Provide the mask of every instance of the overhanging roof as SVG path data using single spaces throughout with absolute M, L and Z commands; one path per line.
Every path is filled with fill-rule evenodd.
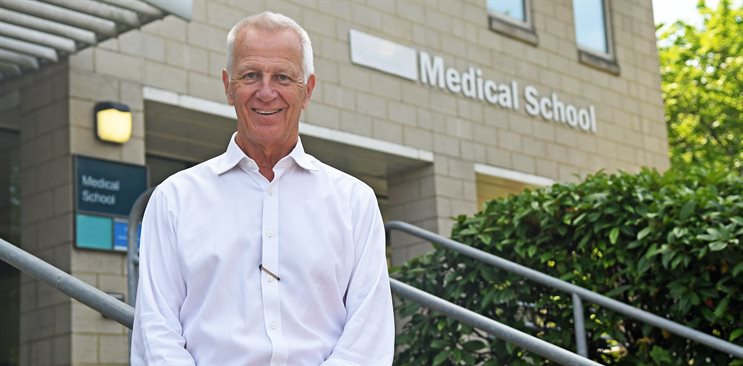
M 64 57 L 85 48 L 151 22 L 172 14 L 187 21 L 191 19 L 192 0 L 0 0 L 0 80 L 12 78 L 37 69 L 42 65 L 55 62 Z

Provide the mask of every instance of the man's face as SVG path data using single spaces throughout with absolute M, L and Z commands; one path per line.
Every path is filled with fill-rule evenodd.
M 235 107 L 238 120 L 237 144 L 244 150 L 252 150 L 259 149 L 266 152 L 273 151 L 288 153 L 296 143 L 298 135 L 298 125 L 301 112 L 308 104 L 315 82 L 313 74 L 305 84 L 302 68 L 302 50 L 299 36 L 292 30 L 272 32 L 246 28 L 237 35 L 234 46 L 231 75 L 224 71 L 222 77 L 228 102 Z

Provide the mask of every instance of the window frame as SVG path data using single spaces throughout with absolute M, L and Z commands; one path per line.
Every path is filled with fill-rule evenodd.
M 487 0 L 485 3 L 486 11 L 488 15 L 488 22 L 490 30 L 509 37 L 536 46 L 538 43 L 538 37 L 535 30 L 531 2 L 533 0 L 523 0 L 525 21 L 520 20 L 498 12 L 490 10 L 487 6 Z
M 572 2 L 573 8 L 573 14 L 575 43 L 577 48 L 579 62 L 588 66 L 616 75 L 620 75 L 620 69 L 617 61 L 613 28 L 612 14 L 610 6 L 611 1 L 607 0 L 597 0 L 601 1 L 604 20 L 604 25 L 605 37 L 607 45 L 607 51 L 606 53 L 595 50 L 591 48 L 582 46 L 578 41 L 577 36 L 575 5 L 575 1 Z

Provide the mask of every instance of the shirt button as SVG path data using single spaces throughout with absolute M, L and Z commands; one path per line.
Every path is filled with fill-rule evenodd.
M 273 277 L 269 275 L 268 277 L 267 275 L 267 280 L 269 283 L 273 282 Z
M 277 324 L 274 322 L 273 322 L 270 324 L 270 328 L 273 330 L 275 330 L 277 328 Z
M 269 238 L 273 237 L 273 233 L 272 231 L 268 231 L 267 234 L 267 235 Z
M 268 191 L 267 192 L 269 196 L 272 196 L 273 192 L 273 189 L 272 188 L 268 188 Z

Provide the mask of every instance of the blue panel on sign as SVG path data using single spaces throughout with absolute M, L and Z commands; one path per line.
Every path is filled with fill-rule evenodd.
M 127 234 L 128 226 L 128 222 L 121 220 L 114 220 L 114 236 L 113 249 L 119 251 L 126 251 L 128 246 Z
M 76 216 L 76 244 L 78 248 L 112 250 L 112 227 L 113 223 L 112 218 L 78 214 Z
M 113 249 L 117 251 L 127 251 L 128 247 L 128 221 L 120 219 L 114 219 L 114 234 Z M 137 240 L 138 244 L 141 233 L 141 223 L 138 227 Z

